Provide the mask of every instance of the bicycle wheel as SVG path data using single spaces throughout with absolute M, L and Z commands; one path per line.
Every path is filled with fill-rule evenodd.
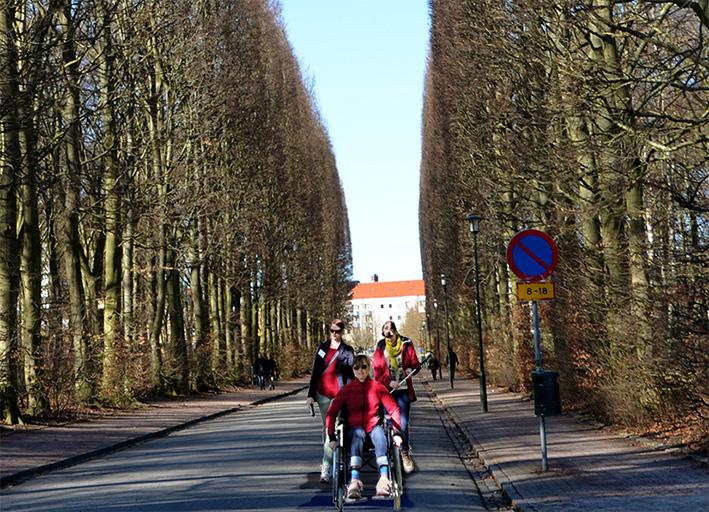
M 336 507 L 337 512 L 342 512 L 344 508 L 345 498 L 345 471 L 343 455 L 343 446 L 338 445 L 333 452 L 333 464 L 332 469 L 333 473 L 332 477 L 333 493 L 333 501 Z
M 401 498 L 403 494 L 404 487 L 403 486 L 403 472 L 400 448 L 397 446 L 393 446 L 391 453 L 391 470 L 392 476 L 391 480 L 393 501 L 393 511 L 398 512 L 401 510 Z

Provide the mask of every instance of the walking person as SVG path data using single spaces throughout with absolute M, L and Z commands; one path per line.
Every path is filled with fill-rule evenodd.
M 412 380 L 406 377 L 410 374 L 418 372 L 421 367 L 412 340 L 399 334 L 393 321 L 386 321 L 382 328 L 382 338 L 377 343 L 373 358 L 374 374 L 374 379 L 385 385 L 390 391 L 400 410 L 401 418 L 401 430 L 404 434 L 401 449 L 402 463 L 405 473 L 412 473 L 415 469 L 415 464 L 412 456 L 409 442 L 408 427 L 411 403 L 417 400 Z
M 432 378 L 435 382 L 437 379 L 437 373 L 439 369 L 439 362 L 435 355 L 431 355 L 430 360 L 429 358 L 428 366 L 430 370 L 432 375 Z
M 449 351 L 448 364 L 449 368 L 450 376 L 451 387 L 453 387 L 453 382 L 455 377 L 455 373 L 456 367 L 459 361 L 456 353 L 451 349 Z
M 268 368 L 268 372 L 267 376 L 269 381 L 269 389 L 274 391 L 275 387 L 275 382 L 278 377 L 278 369 L 277 364 L 275 360 L 271 354 L 267 361 Z
M 265 381 L 267 370 L 268 363 L 266 359 L 262 353 L 258 353 L 257 357 L 253 365 L 253 373 L 257 381 L 260 390 L 265 390 Z
M 320 482 L 324 484 L 330 482 L 333 453 L 327 437 L 326 426 L 326 414 L 332 400 L 343 386 L 355 378 L 352 369 L 355 355 L 353 348 L 342 341 L 344 322 L 338 318 L 331 321 L 329 339 L 320 344 L 315 354 L 306 403 L 310 406 L 317 402 L 321 415 L 323 442 L 323 453 Z

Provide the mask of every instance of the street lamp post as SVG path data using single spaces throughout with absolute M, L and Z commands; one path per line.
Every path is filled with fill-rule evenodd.
M 421 330 L 421 346 L 428 351 L 429 349 L 426 337 L 426 321 L 424 320 L 422 321 Z
M 436 357 L 438 361 L 438 371 L 439 379 L 442 379 L 442 363 L 440 353 L 440 337 L 438 317 L 438 302 L 435 298 L 433 302 L 434 307 L 434 311 L 436 335 Z
M 442 273 L 440 277 L 441 277 L 441 283 L 443 288 L 444 296 L 445 325 L 446 338 L 447 342 L 448 360 L 449 381 L 450 383 L 451 389 L 453 388 L 454 372 L 455 371 L 452 364 L 452 351 L 450 343 L 449 328 L 448 302 L 446 281 L 445 274 Z
M 481 315 L 479 273 L 477 242 L 477 234 L 479 231 L 481 217 L 475 214 L 471 214 L 466 217 L 470 224 L 473 235 L 475 276 L 476 294 L 476 316 L 479 346 L 480 388 L 480 399 L 482 412 L 488 412 L 487 396 L 486 389 L 486 377 L 485 373 Z

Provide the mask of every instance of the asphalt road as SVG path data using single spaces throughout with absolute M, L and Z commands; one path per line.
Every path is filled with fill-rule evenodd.
M 318 484 L 321 447 L 318 417 L 309 417 L 303 393 L 199 424 L 164 438 L 149 441 L 95 460 L 44 475 L 18 486 L 4 490 L 0 496 L 0 508 L 3 512 L 20 511 L 81 511 L 92 512 L 147 511 L 300 511 L 333 510 L 329 488 Z M 462 463 L 428 397 L 422 392 L 413 407 L 412 436 L 419 471 L 406 478 L 402 509 L 422 511 L 485 511 L 474 483 Z M 351 511 L 391 510 L 392 502 L 368 500 L 346 507 Z M 372 470 L 365 475 L 365 496 L 373 495 L 376 476 Z

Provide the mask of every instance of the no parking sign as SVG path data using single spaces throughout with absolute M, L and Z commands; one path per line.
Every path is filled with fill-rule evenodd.
M 507 261 L 513 273 L 522 280 L 526 282 L 540 281 L 549 276 L 557 265 L 558 259 L 558 250 L 553 240 L 546 233 L 533 229 L 527 229 L 514 236 L 509 243 L 507 250 Z

